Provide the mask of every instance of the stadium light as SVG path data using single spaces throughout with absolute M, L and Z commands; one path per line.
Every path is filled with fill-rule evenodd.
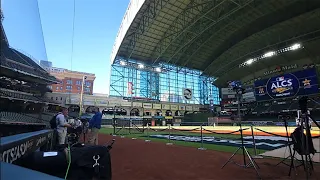
M 263 56 L 264 58 L 269 57 L 271 57 L 275 55 L 276 53 L 273 51 L 272 51 L 265 53 Z
M 248 65 L 252 64 L 254 60 L 252 59 L 250 59 L 246 61 L 247 66 Z
M 282 48 L 275 51 L 271 51 L 264 54 L 256 57 L 254 58 L 252 58 L 240 64 L 239 63 L 239 68 L 244 67 L 253 63 L 257 61 L 259 61 L 263 59 L 278 55 L 284 53 L 291 51 L 297 50 L 303 48 L 303 47 L 300 43 L 297 43 L 293 44 L 293 45 Z
M 125 66 L 126 64 L 126 62 L 124 61 L 120 61 L 120 65 Z
M 290 48 L 290 50 L 296 50 L 301 48 L 301 44 L 295 43 L 297 44 L 292 45 Z
M 144 65 L 143 64 L 139 64 L 138 67 L 138 68 L 143 69 L 144 67 Z
M 156 67 L 158 68 L 155 68 L 156 73 L 157 72 L 161 72 L 161 68 L 160 67 Z

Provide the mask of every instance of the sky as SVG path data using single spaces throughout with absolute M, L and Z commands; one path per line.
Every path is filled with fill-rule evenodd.
M 81 71 L 95 74 L 96 78 L 93 93 L 109 93 L 110 69 L 110 56 L 114 42 L 123 17 L 128 6 L 130 0 L 75 0 L 75 14 L 74 11 L 74 0 L 37 0 L 20 0 L 2 0 L 2 5 L 4 16 L 4 27 L 10 46 L 16 48 L 38 60 L 48 60 L 52 62 L 54 67 L 64 68 L 76 71 Z M 75 36 L 72 38 L 73 31 Z M 73 29 L 73 22 L 74 24 L 74 32 Z

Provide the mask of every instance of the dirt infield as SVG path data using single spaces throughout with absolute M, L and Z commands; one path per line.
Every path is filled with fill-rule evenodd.
M 195 149 L 197 148 L 177 146 L 174 145 L 168 146 L 163 143 L 153 142 L 145 142 L 142 140 L 134 140 L 125 138 L 115 137 L 116 141 L 111 151 L 113 174 L 113 180 L 197 180 L 218 180 L 222 179 L 226 180 L 237 179 L 257 179 L 256 172 L 252 169 L 243 169 L 231 163 L 229 164 L 222 170 L 221 167 L 231 155 L 230 153 L 219 152 L 210 150 L 204 151 Z M 287 175 L 289 168 L 284 165 L 275 166 L 280 160 L 264 159 L 258 159 L 257 162 L 260 167 L 259 171 L 263 179 L 293 179 L 295 178 L 289 178 Z M 99 144 L 104 144 L 110 141 L 113 137 L 109 135 L 99 134 Z M 295 179 L 301 179 L 305 179 L 302 167 L 298 167 L 298 175 Z M 314 168 L 318 172 L 314 172 L 312 179 L 318 179 L 315 177 L 320 177 L 320 169 L 317 163 Z M 234 159 L 238 162 L 241 162 L 241 156 L 237 155 Z

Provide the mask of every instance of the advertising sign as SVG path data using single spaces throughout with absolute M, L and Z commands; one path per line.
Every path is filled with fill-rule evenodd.
M 95 101 L 95 105 L 98 106 L 106 106 L 110 103 L 106 100 L 103 100 L 97 99 Z
M 161 104 L 153 104 L 153 109 L 161 109 Z
M 178 110 L 178 105 L 171 105 L 171 110 Z
M 309 69 L 286 74 L 273 77 L 266 79 L 255 81 L 255 92 L 256 100 L 259 101 L 279 98 L 283 98 L 302 95 L 314 94 L 319 92 L 318 87 L 318 81 L 315 68 L 311 68 L 313 69 Z
M 193 110 L 192 106 L 186 106 L 186 111 L 192 111 Z
M 134 107 L 142 107 L 142 103 L 140 102 L 133 102 L 132 105 Z
M 179 110 L 184 111 L 185 110 L 185 106 L 179 106 Z
M 127 94 L 130 95 L 134 94 L 133 93 L 133 83 L 132 82 L 128 82 Z
M 170 105 L 166 104 L 162 104 L 162 109 L 166 110 L 170 110 Z
M 184 90 L 183 88 L 183 98 L 186 100 L 192 100 L 193 95 L 192 91 L 193 90 L 189 88 L 185 88 Z
M 53 130 L 42 130 L 38 131 L 21 134 L 6 137 L 2 137 L 1 139 L 0 156 L 1 161 L 8 163 L 12 163 L 21 158 L 29 154 L 34 152 L 41 147 L 47 143 L 52 137 Z M 17 141 L 12 141 L 12 139 L 16 140 Z
M 256 100 L 255 97 L 254 92 L 246 92 L 248 93 L 244 93 L 242 96 L 243 102 L 254 102 Z
M 264 71 L 264 75 L 268 75 L 276 73 L 283 71 L 288 71 L 286 70 L 294 69 L 298 68 L 298 65 L 296 64 L 291 64 L 293 65 L 278 66 L 271 70 L 269 70 L 265 72 Z
M 122 103 L 121 101 L 121 106 L 126 107 L 131 107 L 131 102 L 127 102 L 123 101 Z
M 231 88 L 221 88 L 221 95 L 234 95 L 237 93 Z
M 152 104 L 150 103 L 143 103 L 143 108 L 148 109 L 152 109 Z

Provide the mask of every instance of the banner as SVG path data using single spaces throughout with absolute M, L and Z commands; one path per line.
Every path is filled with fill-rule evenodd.
M 179 110 L 184 111 L 185 111 L 185 106 L 179 106 Z
M 127 94 L 130 95 L 134 94 L 133 93 L 133 83 L 132 82 L 128 82 Z
M 122 106 L 120 105 L 122 104 L 118 101 L 109 101 L 108 107 Z
M 106 100 L 102 100 L 96 99 L 95 102 L 96 106 L 108 106 L 109 102 Z
M 161 104 L 153 104 L 153 109 L 161 109 Z
M 256 101 L 256 100 L 254 92 L 246 92 L 248 93 L 244 93 L 242 96 L 243 102 L 252 102 Z
M 134 107 L 142 107 L 142 103 L 140 102 L 133 102 L 132 105 Z
M 267 100 L 271 99 L 291 97 L 319 93 L 318 86 L 318 81 L 315 67 L 311 69 L 304 70 L 277 76 L 266 79 L 255 81 L 255 93 L 257 101 Z
M 1 161 L 8 163 L 13 163 L 17 160 L 30 154 L 34 152 L 41 147 L 45 145 L 49 142 L 53 135 L 53 131 L 51 130 L 39 130 L 41 131 L 37 131 L 26 133 L 20 134 L 4 137 L 1 138 L 1 140 L 0 157 Z
M 72 98 L 67 97 L 66 100 L 66 104 L 68 104 L 79 105 L 80 103 L 80 98 L 74 97 L 70 97 Z
M 170 105 L 166 104 L 162 104 L 162 109 L 166 110 L 170 110 Z
M 198 106 L 194 106 L 193 109 L 193 111 L 199 111 L 199 107 Z
M 178 105 L 171 105 L 171 110 L 178 110 Z
M 183 89 L 183 98 L 186 100 L 192 100 L 193 94 L 192 89 L 188 88 L 184 88 L 186 89 Z
M 131 107 L 132 103 L 131 105 L 131 102 L 127 102 L 123 101 L 122 103 L 121 101 L 121 106 L 126 107 Z
M 186 106 L 186 111 L 192 111 L 193 110 L 192 106 Z
M 84 99 L 83 101 L 83 105 L 91 106 L 95 106 L 95 99 Z
M 143 103 L 143 108 L 146 109 L 152 109 L 152 104 L 150 103 Z
M 221 95 L 234 95 L 237 93 L 231 88 L 221 88 Z

